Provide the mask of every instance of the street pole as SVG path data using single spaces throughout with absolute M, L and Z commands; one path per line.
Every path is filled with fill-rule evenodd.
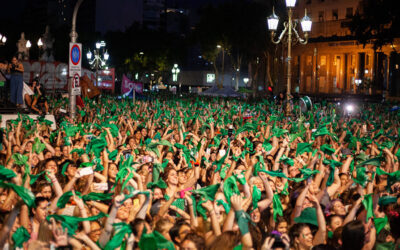
M 76 99 L 75 95 L 72 94 L 72 86 L 73 82 L 72 80 L 72 76 L 69 76 L 68 78 L 69 94 L 69 104 L 70 116 L 73 120 L 75 118 L 76 114 Z M 84 0 L 78 0 L 74 8 L 72 20 L 72 24 L 70 36 L 71 40 L 72 43 L 76 43 L 78 35 L 76 31 L 76 19 L 79 7 L 83 1 Z
M 311 19 L 307 15 L 307 11 L 305 8 L 305 16 L 301 19 L 301 23 L 302 29 L 304 33 L 304 39 L 300 37 L 296 29 L 296 24 L 293 24 L 292 15 L 293 14 L 292 9 L 296 5 L 296 0 L 286 0 L 286 5 L 288 8 L 288 21 L 284 23 L 284 28 L 276 41 L 274 40 L 275 34 L 276 29 L 277 31 L 279 21 L 279 17 L 275 15 L 274 8 L 272 15 L 268 17 L 268 27 L 271 32 L 271 41 L 275 44 L 281 43 L 282 39 L 286 32 L 288 36 L 287 41 L 288 45 L 287 66 L 287 92 L 286 115 L 289 116 L 291 112 L 290 98 L 291 96 L 291 62 L 292 58 L 291 57 L 292 35 L 295 35 L 295 39 L 294 41 L 304 45 L 308 43 L 308 34 L 311 30 L 312 23 Z
M 133 105 L 135 105 L 135 98 L 136 94 L 135 85 L 133 88 Z
M 293 9 L 289 8 L 288 19 L 288 41 L 287 39 L 288 44 L 288 48 L 287 65 L 287 95 L 286 114 L 287 116 L 290 115 L 291 109 L 290 105 L 291 85 L 291 54 L 292 34 L 292 10 Z
M 98 87 L 99 87 L 98 84 L 98 72 L 99 64 L 99 60 L 96 59 L 95 64 L 96 71 L 95 76 L 95 86 Z M 95 59 L 99 54 L 99 52 L 97 51 L 95 51 Z

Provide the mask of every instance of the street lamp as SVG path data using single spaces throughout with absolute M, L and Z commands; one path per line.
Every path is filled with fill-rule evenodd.
M 7 40 L 7 38 L 4 34 L 3 36 L 0 32 L 0 46 L 5 44 Z
M 293 14 L 292 9 L 296 4 L 296 0 L 286 0 L 286 5 L 288 9 L 288 21 L 284 21 L 284 28 L 277 40 L 274 40 L 275 36 L 275 32 L 277 28 L 279 21 L 279 17 L 275 15 L 274 9 L 272 15 L 267 18 L 268 27 L 271 32 L 271 39 L 273 43 L 278 44 L 281 42 L 285 34 L 287 34 L 288 51 L 287 64 L 287 95 L 286 114 L 289 115 L 290 113 L 290 105 L 291 83 L 291 56 L 292 36 L 292 32 L 294 33 L 298 42 L 304 45 L 308 43 L 308 34 L 311 30 L 312 23 L 311 19 L 307 15 L 307 10 L 305 10 L 305 15 L 301 21 L 301 26 L 304 33 L 304 39 L 300 37 L 296 29 L 298 22 L 297 20 L 293 20 Z
M 40 37 L 37 43 L 39 50 L 39 60 L 43 59 L 41 57 L 43 43 L 41 38 Z
M 221 76 L 221 88 L 223 87 L 224 81 L 224 70 L 225 62 L 224 64 L 225 52 L 225 48 L 222 46 L 218 44 L 216 47 L 218 50 L 222 49 L 222 58 L 221 73 L 222 73 Z
M 103 41 L 99 42 L 96 42 L 95 46 L 96 48 L 93 53 L 89 50 L 86 54 L 88 60 L 91 67 L 91 68 L 96 70 L 96 81 L 95 85 L 98 86 L 98 70 L 102 69 L 106 67 L 106 63 L 109 58 L 109 56 L 108 52 L 104 48 L 107 44 Z M 94 56 L 93 60 L 92 61 L 93 54 Z
M 31 42 L 29 40 L 26 42 L 26 46 L 28 49 L 31 48 Z
M 37 43 L 38 47 L 41 48 L 39 47 L 43 46 L 43 43 L 40 37 Z
M 180 73 L 180 69 L 178 68 L 178 64 L 174 64 L 174 67 L 172 69 L 173 78 L 173 82 L 174 82 L 176 83 L 178 79 L 178 74 Z

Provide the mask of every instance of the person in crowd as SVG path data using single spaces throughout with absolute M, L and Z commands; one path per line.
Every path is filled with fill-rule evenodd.
M 10 101 L 17 107 L 21 107 L 23 104 L 23 76 L 24 68 L 22 64 L 17 58 L 16 56 L 13 56 L 10 63 L 8 65 L 0 64 L 0 69 L 6 69 L 7 74 L 11 75 L 10 76 Z
M 19 248 L 30 249 L 48 248 L 79 249 L 179 249 L 187 250 L 224 249 L 305 249 L 398 249 L 400 242 L 400 172 L 399 113 L 391 111 L 387 104 L 365 104 L 350 117 L 337 105 L 330 103 L 319 103 L 310 111 L 298 114 L 297 100 L 293 100 L 294 112 L 287 118 L 280 104 L 265 100 L 255 103 L 248 103 L 238 100 L 160 96 L 152 101 L 117 99 L 109 96 L 86 101 L 73 120 L 68 114 L 58 115 L 54 131 L 51 122 L 42 117 L 35 120 L 26 115 L 20 115 L 3 129 L 0 147 L 0 247 L 7 249 Z M 42 87 L 36 85 L 32 108 L 41 114 L 67 108 L 68 99 L 46 99 Z

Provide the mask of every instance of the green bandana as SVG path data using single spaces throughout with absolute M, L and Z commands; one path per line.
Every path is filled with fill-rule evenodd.
M 34 205 L 35 197 L 33 193 L 29 190 L 23 187 L 24 186 L 19 186 L 15 184 L 11 183 L 5 183 L 5 182 L 1 180 L 0 183 L 0 187 L 5 188 L 11 188 L 23 201 L 28 207 L 33 207 Z
M 191 191 L 194 197 L 195 196 L 199 196 L 200 198 L 196 206 L 196 208 L 200 215 L 202 215 L 205 220 L 206 218 L 206 211 L 203 207 L 202 204 L 207 201 L 209 200 L 214 201 L 215 195 L 217 192 L 220 186 L 220 184 L 214 184 L 216 185 L 211 185 L 204 188 L 199 189 Z M 194 202 L 193 205 L 195 204 Z
M 237 185 L 237 178 L 234 177 L 236 176 L 231 176 L 224 181 L 223 190 L 225 197 L 228 203 L 229 204 L 230 204 L 230 200 L 232 195 L 236 194 L 239 195 L 240 193 L 239 189 Z
M 157 231 L 153 231 L 152 233 L 143 235 L 140 240 L 139 243 L 139 247 L 140 249 L 153 250 L 165 249 L 169 250 L 173 250 L 175 249 L 174 244 L 170 241 L 169 241 L 161 234 Z
M 254 184 L 253 186 L 252 201 L 253 209 L 259 208 L 258 207 L 258 202 L 260 201 L 261 197 L 261 192 Z
M 86 202 L 87 201 L 102 201 L 111 200 L 114 193 L 98 193 L 92 192 L 86 195 L 82 196 L 82 200 Z
M 273 197 L 273 216 L 275 223 L 277 220 L 277 215 L 283 216 L 283 210 L 281 202 L 278 194 L 274 194 Z
M 397 197 L 393 196 L 383 196 L 381 197 L 380 197 L 378 202 L 379 206 L 383 206 L 391 204 L 397 203 Z
M 279 162 L 292 166 L 294 165 L 294 160 L 284 155 L 280 158 Z
M 61 226 L 68 229 L 68 235 L 71 236 L 75 235 L 75 233 L 78 228 L 79 222 L 88 221 L 95 221 L 103 217 L 107 216 L 109 216 L 103 213 L 101 211 L 98 215 L 90 217 L 84 218 L 71 216 L 63 215 L 55 215 L 57 214 L 47 216 L 46 218 L 50 223 L 50 219 L 53 218 L 56 220 L 61 222 Z
M 226 214 L 228 214 L 230 210 L 230 205 L 224 201 L 220 199 L 218 200 L 216 200 L 216 201 L 218 205 L 222 205 L 224 208 Z
M 77 153 L 79 157 L 84 154 L 86 153 L 84 149 L 78 148 L 73 149 L 70 153 L 70 154 Z
M 166 140 L 160 140 L 162 141 L 151 143 L 149 143 L 146 147 L 146 151 L 150 151 L 155 153 L 158 157 L 160 157 L 160 153 L 158 149 L 158 146 L 162 145 L 163 146 L 167 146 L 171 148 L 174 146 L 168 141 Z
M 302 211 L 300 216 L 293 219 L 297 223 L 306 223 L 314 225 L 318 227 L 318 223 L 316 209 L 313 207 L 310 207 L 306 208 Z
M 166 183 L 160 178 L 159 179 L 159 180 L 155 182 L 150 182 L 147 184 L 147 188 L 149 189 L 153 189 L 157 187 L 161 189 L 166 189 L 168 187 Z
M 30 239 L 30 235 L 28 231 L 25 227 L 22 226 L 18 228 L 12 236 L 12 240 L 14 241 L 15 247 L 21 248 L 23 247 L 23 243 L 28 241 Z
M 69 192 L 66 192 L 61 196 L 57 202 L 57 207 L 62 208 L 64 208 L 69 201 L 70 199 L 73 195 L 72 191 L 67 191 Z M 75 196 L 79 197 L 80 199 L 81 197 L 81 193 L 77 191 L 75 192 Z
M 363 199 L 362 203 L 367 212 L 366 218 L 366 222 L 368 222 L 369 218 L 372 218 L 374 215 L 373 209 L 373 205 L 372 194 L 366 194 L 368 195 L 364 195 L 364 199 Z
M 114 223 L 113 225 L 115 229 L 115 233 L 116 232 L 109 242 L 108 242 L 104 248 L 106 250 L 113 250 L 119 248 L 123 242 L 124 238 L 126 234 L 131 234 L 132 232 L 131 227 L 127 224 L 123 222 L 119 222 L 121 223 Z
M 320 148 L 322 152 L 323 152 L 327 155 L 332 155 L 335 151 L 335 149 L 334 149 L 327 144 L 325 144 L 320 147 Z
M 389 221 L 387 216 L 386 215 L 382 218 L 374 218 L 374 225 L 375 223 L 376 230 L 377 236 L 383 228 L 387 225 Z
M 296 152 L 296 156 L 299 155 L 301 155 L 306 152 L 312 152 L 312 148 L 310 143 L 298 143 L 297 146 Z
M 32 152 L 35 152 L 36 154 L 40 154 L 46 147 L 44 143 L 40 143 L 42 142 L 38 139 L 40 138 L 35 138 L 34 143 L 32 146 Z
M 0 179 L 3 180 L 8 180 L 13 178 L 17 176 L 15 172 L 10 169 L 3 167 L 5 166 L 0 165 Z
M 62 167 L 61 173 L 64 177 L 65 176 L 65 172 L 66 172 L 68 167 L 71 162 L 68 161 L 64 163 Z
M 400 181 L 400 171 L 397 171 L 392 173 L 388 173 L 379 168 L 376 168 L 376 174 L 381 175 L 388 175 L 387 180 L 387 188 L 386 186 L 387 191 L 391 191 L 391 186 L 395 183 Z

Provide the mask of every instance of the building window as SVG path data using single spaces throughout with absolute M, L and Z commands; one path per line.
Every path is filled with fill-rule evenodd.
M 334 20 L 338 20 L 338 9 L 333 9 L 332 12 L 332 19 Z
M 319 16 L 318 14 L 319 17 L 319 21 L 321 21 L 319 22 L 324 21 L 324 11 L 319 11 Z
M 351 18 L 353 15 L 353 8 L 349 7 L 351 8 L 346 8 L 346 16 L 347 18 Z

